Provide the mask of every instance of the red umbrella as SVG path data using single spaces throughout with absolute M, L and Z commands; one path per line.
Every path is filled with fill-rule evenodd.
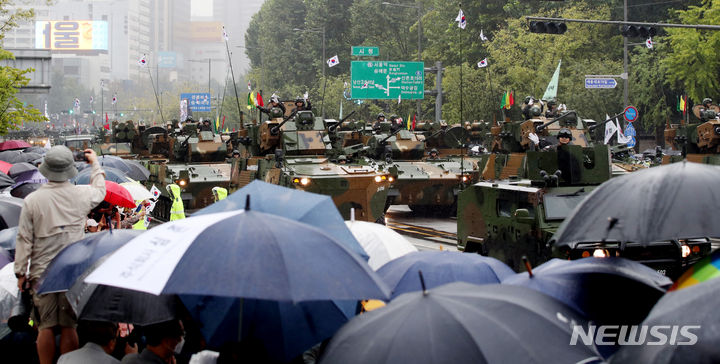
M 127 189 L 120 185 L 114 182 L 110 181 L 105 181 L 106 187 L 106 195 L 104 200 L 113 205 L 130 208 L 135 208 L 136 206 L 131 194 Z
M 9 174 L 8 173 L 10 169 L 13 165 L 9 163 L 2 161 L 0 161 L 0 172 L 7 174 Z
M 0 151 L 19 149 L 22 149 L 31 147 L 31 145 L 26 142 L 22 140 L 11 140 L 4 142 L 0 143 Z

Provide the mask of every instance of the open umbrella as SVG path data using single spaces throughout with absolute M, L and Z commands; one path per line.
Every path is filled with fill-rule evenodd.
M 141 201 L 153 198 L 153 195 L 144 186 L 137 182 L 125 182 L 120 184 L 120 186 L 124 187 L 130 194 L 135 201 Z
M 713 279 L 680 290 L 668 292 L 655 306 L 631 339 L 641 342 L 637 345 L 623 345 L 611 359 L 610 363 L 655 363 L 659 364 L 672 363 L 720 363 L 720 333 L 716 302 L 720 302 L 720 279 Z
M 422 270 L 427 288 L 433 288 L 448 283 L 461 281 L 476 284 L 485 284 L 500 283 L 501 280 L 516 273 L 505 264 L 494 258 L 473 254 L 445 251 L 421 251 L 407 254 L 390 262 L 379 268 L 377 272 L 392 290 L 392 298 L 396 297 L 404 293 L 422 290 L 422 285 L 417 272 Z
M 602 324 L 636 324 L 642 321 L 650 310 L 670 286 L 672 281 L 656 271 L 640 263 L 622 258 L 586 258 L 577 260 L 569 260 L 553 259 L 537 267 L 532 269 L 532 277 L 527 271 L 505 278 L 501 283 L 523 286 L 534 289 L 557 299 L 579 312 L 589 319 Z
M 117 169 L 110 167 L 102 167 L 105 172 L 106 180 L 114 182 L 119 184 L 125 182 L 130 182 L 134 181 L 130 178 L 123 172 Z M 86 168 L 79 172 L 71 181 L 73 183 L 77 185 L 86 184 L 90 184 L 90 179 L 92 171 L 92 168 Z
M 402 236 L 393 230 L 383 225 L 362 221 L 346 221 L 347 226 L 365 251 L 370 256 L 368 263 L 373 270 L 376 270 L 388 262 L 404 255 L 419 251 L 415 247 Z
M 602 184 L 584 199 L 561 225 L 552 240 L 556 246 L 574 248 L 581 242 L 600 242 L 604 240 L 645 244 L 661 241 L 703 237 L 720 237 L 720 215 L 713 213 L 720 204 L 720 191 L 714 186 L 720 178 L 720 167 L 684 161 L 667 165 L 645 169 L 612 179 Z M 618 221 L 608 231 L 608 219 Z
M 685 273 L 677 279 L 670 290 L 674 290 L 686 288 L 708 280 L 720 277 L 720 250 L 718 250 L 709 256 L 703 258 L 690 267 Z
M 246 299 L 239 299 L 228 297 L 180 295 L 182 302 L 195 321 L 201 324 L 200 329 L 209 346 L 216 348 L 229 341 L 250 340 L 263 343 L 266 350 L 276 362 L 287 362 L 318 343 L 330 337 L 354 315 L 349 315 L 334 301 L 289 302 Z
M 43 147 L 37 146 L 33 146 L 23 150 L 23 153 L 35 153 L 43 155 L 48 151 Z
M 126 164 L 122 158 L 116 156 L 108 155 L 103 155 L 98 157 L 98 162 L 104 167 L 111 167 L 119 170 L 126 174 L 130 173 L 130 167 Z
M 105 284 L 157 294 L 165 293 L 225 296 L 299 302 L 309 300 L 387 298 L 387 288 L 366 263 L 335 240 L 316 228 L 284 218 L 246 209 L 198 216 L 166 223 L 147 231 L 116 251 L 85 280 L 89 283 Z
M 15 188 L 19 186 L 24 184 L 31 183 L 43 184 L 48 182 L 47 178 L 38 170 L 34 169 L 35 170 L 30 170 L 17 175 L 14 178 L 15 183 L 13 184 L 12 188 Z
M 177 297 L 173 295 L 157 295 L 110 286 L 83 283 L 83 278 L 107 257 L 99 260 L 78 278 L 75 283 L 65 294 L 78 319 L 97 321 L 122 322 L 140 325 L 148 325 L 171 320 L 177 317 Z
M 10 192 L 11 196 L 23 199 L 33 192 L 42 187 L 44 183 L 24 183 L 12 188 Z
M 117 206 L 129 208 L 135 208 L 136 206 L 133 197 L 127 189 L 119 184 L 111 181 L 105 181 L 106 189 L 106 193 L 104 201 Z
M 0 230 L 10 227 L 18 226 L 20 213 L 23 205 L 23 200 L 15 197 L 5 196 L 0 197 Z
M 367 260 L 368 256 L 349 230 L 345 225 L 342 217 L 329 196 L 311 193 L 279 186 L 261 181 L 255 180 L 224 199 L 200 210 L 193 214 L 194 216 L 204 214 L 244 209 L 247 196 L 252 196 L 252 210 L 283 217 L 316 227 L 332 237 L 349 249 Z
M 38 289 L 38 293 L 45 293 L 65 291 L 69 289 L 79 277 L 97 261 L 104 256 L 116 250 L 132 239 L 138 236 L 142 231 L 138 230 L 124 229 L 116 229 L 96 233 L 88 234 L 82 239 L 67 246 L 56 255 L 49 265 Z
M 37 160 L 42 158 L 44 156 L 43 155 L 36 153 L 24 153 L 20 152 L 19 154 L 15 155 L 12 162 L 10 163 L 20 163 L 25 162 L 32 163 Z
M 14 251 L 16 246 L 15 242 L 17 237 L 18 227 L 14 226 L 15 227 L 11 227 L 1 230 L 0 231 L 0 248 L 4 249 L 8 251 Z
M 22 152 L 18 150 L 7 150 L 3 151 L 0 151 L 0 160 L 12 164 L 21 161 L 17 161 L 17 159 L 21 159 Z
M 5 264 L 0 271 L 0 321 L 5 321 L 10 317 L 12 309 L 20 299 L 20 293 L 17 287 L 17 279 L 14 273 L 14 264 Z
M 3 161 L 0 160 L 0 172 L 7 174 L 8 174 L 13 165 L 7 162 Z
M 5 142 L 0 143 L 0 151 L 11 150 L 22 149 L 27 148 L 32 146 L 26 142 L 22 140 L 10 140 Z
M 13 178 L 21 174 L 38 170 L 37 167 L 29 163 L 25 162 L 21 162 L 13 165 L 10 169 L 8 175 Z
M 341 328 L 331 340 L 321 359 L 321 363 L 417 363 L 591 363 L 600 361 L 592 346 L 570 345 L 574 325 L 585 325 L 585 319 L 574 311 L 553 298 L 523 287 L 496 285 L 478 286 L 462 282 L 456 282 L 423 292 L 412 292 L 396 298 L 385 307 L 360 315 Z
M 134 160 L 123 160 L 125 164 L 130 168 L 129 172 L 127 172 L 127 175 L 135 180 L 140 181 L 144 181 L 148 179 L 150 175 L 150 171 L 144 166 L 140 163 Z
M 4 173 L 0 172 L 0 188 L 3 188 L 11 186 L 16 183 L 15 182 L 15 181 L 10 177 Z

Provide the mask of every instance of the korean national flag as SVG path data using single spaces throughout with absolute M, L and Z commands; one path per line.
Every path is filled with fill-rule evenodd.
M 487 58 L 485 58 L 479 62 L 477 63 L 479 64 L 477 64 L 479 68 L 483 68 L 487 67 L 488 63 L 487 62 Z
M 333 67 L 339 64 L 339 59 L 337 55 L 335 55 L 335 56 L 327 60 L 327 63 L 329 67 Z
M 155 185 L 153 185 L 150 191 L 154 199 L 160 198 L 161 192 Z
M 138 65 L 141 66 L 145 66 L 147 63 L 146 56 L 144 53 L 143 55 L 138 61 Z

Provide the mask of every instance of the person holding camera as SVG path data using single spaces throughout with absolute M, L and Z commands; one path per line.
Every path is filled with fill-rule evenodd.
M 63 292 L 38 295 L 35 291 L 49 264 L 62 249 L 71 243 L 83 238 L 88 213 L 96 206 L 104 200 L 106 192 L 104 173 L 93 150 L 87 148 L 81 156 L 92 168 L 90 185 L 73 185 L 68 180 L 74 177 L 78 172 L 75 166 L 74 154 L 66 146 L 55 146 L 48 150 L 38 169 L 50 181 L 25 198 L 19 219 L 14 270 L 21 291 L 30 290 L 35 308 L 33 312 L 33 320 L 38 326 L 37 350 L 41 364 L 52 364 L 56 351 L 54 329 L 59 328 L 61 337 L 59 350 L 62 354 L 78 349 L 78 338 L 76 330 L 76 317 Z

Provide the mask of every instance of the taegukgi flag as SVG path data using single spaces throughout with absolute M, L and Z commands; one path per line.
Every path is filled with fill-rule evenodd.
M 458 21 L 458 27 L 462 28 L 460 29 L 465 29 L 467 24 L 465 16 L 462 10 L 460 8 L 458 15 L 455 20 L 457 23 Z
M 487 58 L 485 58 L 479 62 L 477 63 L 479 64 L 477 64 L 479 68 L 482 68 L 487 67 L 488 63 L 487 62 Z
M 339 59 L 337 55 L 335 55 L 335 56 L 327 60 L 327 63 L 329 67 L 333 67 L 339 64 Z

